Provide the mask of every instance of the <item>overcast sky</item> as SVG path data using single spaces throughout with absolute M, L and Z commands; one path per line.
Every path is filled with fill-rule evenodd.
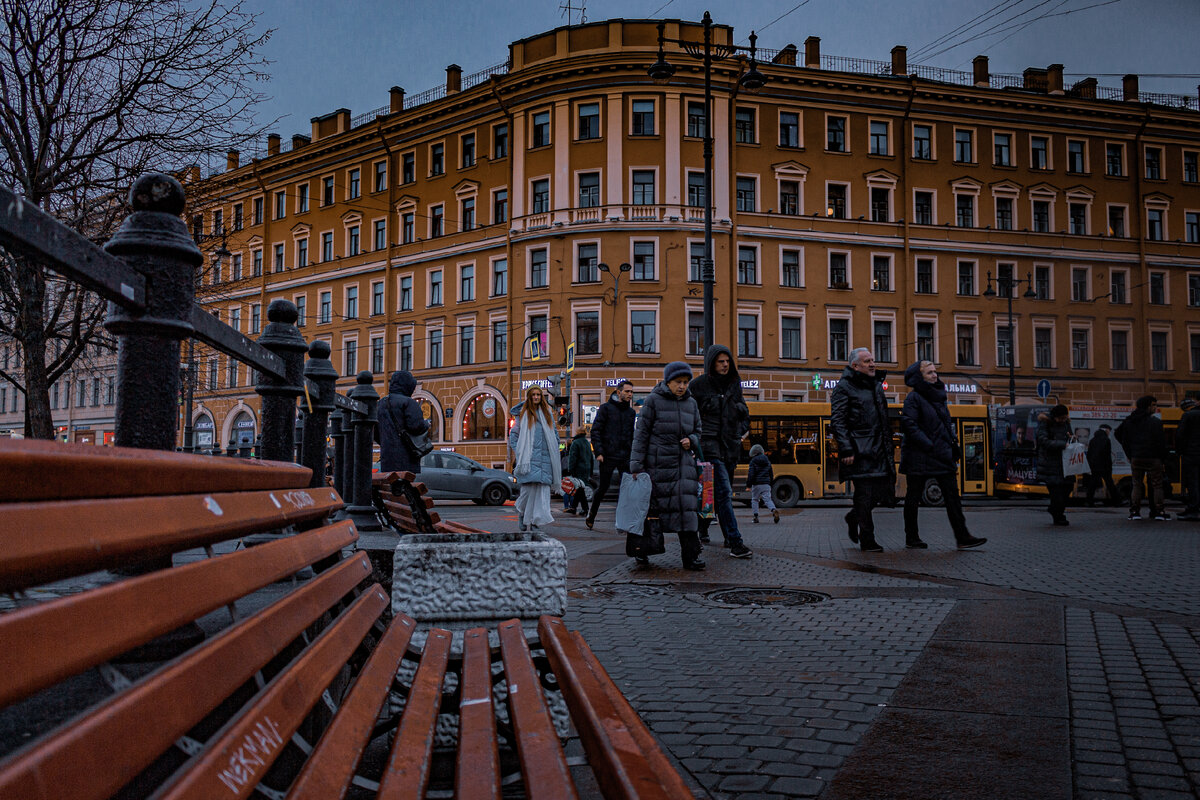
M 1122 74 L 1139 73 L 1142 90 L 1196 96 L 1200 75 L 1200 0 L 705 0 L 586 0 L 586 20 L 669 18 L 699 21 L 708 9 L 717 23 L 733 25 L 735 40 L 744 45 L 752 28 L 759 32 L 759 46 L 776 50 L 814 35 L 822 39 L 822 54 L 888 61 L 893 45 L 907 45 L 910 62 L 969 71 L 973 56 L 988 54 L 992 73 L 1020 73 L 1025 67 L 1064 63 L 1068 84 L 1085 75 L 1096 75 L 1101 86 L 1120 87 Z M 390 0 L 246 0 L 248 9 L 261 12 L 260 25 L 277 29 L 266 50 L 273 79 L 263 90 L 273 98 L 260 109 L 261 119 L 283 118 L 274 129 L 285 137 L 310 131 L 310 119 L 345 106 L 356 115 L 388 104 L 388 88 L 398 84 L 411 95 L 445 83 L 445 66 L 457 62 L 467 75 L 507 59 L 509 43 L 568 24 L 562 0 Z M 578 8 L 585 0 L 569 0 Z M 1151 74 L 1184 75 L 1169 78 Z

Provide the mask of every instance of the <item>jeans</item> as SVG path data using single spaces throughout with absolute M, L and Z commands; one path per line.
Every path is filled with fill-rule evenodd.
M 599 462 L 599 474 L 598 487 L 593 494 L 590 510 L 587 515 L 588 522 L 594 522 L 600 504 L 611 484 L 614 470 L 617 474 L 618 487 L 622 476 L 628 469 L 627 463 L 609 465 L 613 462 Z
M 879 504 L 883 493 L 887 491 L 895 491 L 893 478 L 883 477 L 875 478 L 853 478 L 853 509 L 844 517 L 849 524 L 856 519 L 860 543 L 864 547 L 875 544 L 874 527 L 872 515 L 872 507 Z
M 1065 518 L 1065 511 L 1068 499 L 1074 489 L 1075 477 L 1070 476 L 1062 479 L 1061 483 L 1047 484 L 1050 503 L 1048 511 L 1055 520 Z
M 757 516 L 759 508 L 760 502 L 770 511 L 776 511 L 776 507 L 773 501 L 770 484 L 751 486 L 751 509 L 753 514 Z
M 909 475 L 904 504 L 904 528 L 907 542 L 919 540 L 918 515 L 919 503 L 927 480 L 934 479 L 941 490 L 945 507 L 956 541 L 961 543 L 972 537 L 967 527 L 957 483 L 957 477 L 953 472 L 930 476 Z
M 1159 459 L 1147 459 L 1133 458 L 1131 464 L 1133 485 L 1130 506 L 1131 512 L 1140 512 L 1141 503 L 1146 495 L 1144 480 L 1148 481 L 1150 498 L 1149 502 L 1151 516 L 1160 513 L 1164 510 L 1164 488 L 1163 484 L 1165 471 L 1163 461 Z
M 736 466 L 737 461 L 727 462 L 713 460 L 714 505 L 718 521 L 725 539 L 731 547 L 744 544 L 737 522 L 732 501 L 733 492 L 730 479 Z M 700 539 L 707 535 L 711 520 L 700 519 Z

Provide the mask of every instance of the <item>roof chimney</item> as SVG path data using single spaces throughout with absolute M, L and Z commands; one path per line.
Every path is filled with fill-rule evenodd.
M 462 76 L 462 68 L 456 64 L 452 64 L 446 67 L 446 91 L 447 95 L 454 94 L 461 92 Z
M 240 160 L 240 154 L 238 150 L 234 149 L 230 149 L 227 153 L 227 162 L 226 171 L 232 171 L 238 169 Z
M 1051 64 L 1047 70 L 1047 87 L 1049 95 L 1064 95 L 1064 82 L 1063 77 L 1064 65 L 1060 64 Z
M 982 88 L 986 88 L 990 86 L 990 75 L 989 60 L 986 55 L 978 55 L 973 60 L 973 82 L 975 87 Z
M 311 143 L 311 137 L 301 134 L 293 134 L 292 139 L 292 150 L 297 150 Z
M 1138 102 L 1140 98 L 1139 87 L 1139 79 L 1137 74 L 1128 74 L 1123 77 L 1123 100 L 1130 102 Z
M 267 137 L 267 156 L 274 156 L 280 154 L 280 146 L 281 138 L 279 134 L 271 133 Z
M 820 38 L 815 36 L 810 36 L 805 41 L 805 67 L 813 69 L 820 69 L 821 65 L 820 56 Z
M 1097 79 L 1093 77 L 1088 77 L 1079 81 L 1074 84 L 1071 91 L 1075 96 L 1086 99 L 1096 99 L 1097 93 Z
M 395 113 L 404 110 L 405 91 L 402 87 L 394 86 L 390 90 L 390 112 Z
M 1045 92 L 1047 88 L 1047 70 L 1043 68 L 1033 67 L 1028 67 L 1023 72 L 1023 88 L 1027 90 Z
M 907 47 L 898 45 L 892 48 L 891 53 L 891 74 L 896 75 L 903 76 L 908 74 L 907 65 Z
M 796 66 L 798 49 L 794 44 L 789 43 L 772 59 L 772 63 L 791 66 Z

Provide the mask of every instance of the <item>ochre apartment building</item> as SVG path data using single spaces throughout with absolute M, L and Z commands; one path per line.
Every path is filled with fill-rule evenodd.
M 936 361 L 959 403 L 1007 403 L 1011 353 L 1019 399 L 1032 399 L 1039 380 L 1050 380 L 1052 397 L 1068 404 L 1127 404 L 1149 390 L 1171 406 L 1200 382 L 1200 119 L 1195 97 L 1145 96 L 1131 75 L 1115 90 L 1088 79 L 1066 84 L 1062 65 L 994 76 L 982 56 L 969 74 L 908 64 L 901 46 L 884 62 L 822 56 L 816 39 L 760 54 L 767 84 L 753 95 L 737 86 L 748 59 L 731 57 L 713 66 L 715 337 L 735 349 L 748 398 L 825 400 L 852 347 L 865 346 L 894 374 L 919 357 Z M 563 370 L 568 342 L 576 342 L 571 407 L 584 422 L 620 378 L 648 392 L 669 360 L 684 358 L 702 368 L 703 65 L 673 44 L 665 48 L 676 75 L 663 86 L 646 75 L 658 49 L 657 21 L 625 20 L 561 28 L 511 44 L 509 63 L 466 77 L 452 64 L 445 86 L 415 97 L 393 88 L 389 106 L 357 117 L 344 109 L 313 119 L 310 135 L 268 139 L 267 151 L 250 160 L 230 152 L 227 171 L 192 184 L 191 224 L 210 252 L 223 240 L 233 255 L 208 274 L 202 290 L 213 312 L 250 335 L 258 334 L 269 301 L 285 297 L 299 305 L 305 338 L 329 340 L 344 392 L 359 370 L 371 370 L 382 393 L 392 369 L 412 369 L 438 441 L 489 463 L 501 463 L 507 410 L 524 386 Z M 215 446 L 256 434 L 257 404 L 248 370 L 197 349 L 201 387 L 193 422 Z M 701 41 L 700 25 L 667 20 L 666 37 Z M 731 42 L 733 28 L 717 25 L 717 43 Z M 1014 289 L 1010 342 L 1007 288 Z M 888 392 L 901 397 L 898 373 Z

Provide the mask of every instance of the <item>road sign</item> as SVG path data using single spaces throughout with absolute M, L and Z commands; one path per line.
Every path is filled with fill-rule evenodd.
M 1047 379 L 1040 379 L 1037 385 L 1037 394 L 1040 399 L 1044 400 L 1051 394 L 1051 382 Z
M 573 341 L 568 344 L 566 351 L 567 359 L 566 372 L 569 374 L 573 372 L 575 368 L 575 359 L 576 343 Z
M 531 361 L 539 361 L 541 357 L 540 337 L 535 337 L 530 339 L 530 345 Z

